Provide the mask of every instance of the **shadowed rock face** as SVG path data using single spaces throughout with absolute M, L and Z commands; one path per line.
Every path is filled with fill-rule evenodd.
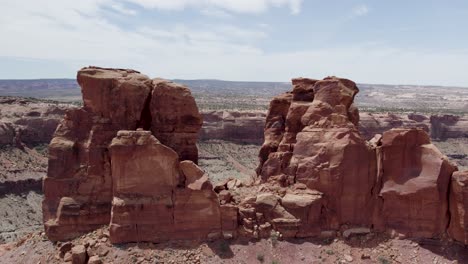
M 174 150 L 176 159 L 197 161 L 198 155 L 195 143 L 202 121 L 194 100 L 187 88 L 164 80 L 151 80 L 146 76 L 132 70 L 108 69 L 90 67 L 79 70 L 77 78 L 82 90 L 84 106 L 82 108 L 69 110 L 58 127 L 49 146 L 49 162 L 48 173 L 43 182 L 44 196 L 43 208 L 46 233 L 53 240 L 61 240 L 71 238 L 110 222 L 111 204 L 113 198 L 113 179 L 110 158 L 109 145 L 119 130 L 135 130 L 139 128 L 150 130 L 161 142 Z M 131 150 L 128 155 L 133 155 Z

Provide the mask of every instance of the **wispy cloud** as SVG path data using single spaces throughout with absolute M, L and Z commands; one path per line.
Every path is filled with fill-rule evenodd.
M 137 14 L 137 11 L 134 10 L 126 7 L 123 5 L 119 3 L 114 3 L 109 6 L 113 9 L 113 10 L 124 15 L 131 15 L 133 16 Z
M 300 13 L 303 0 L 125 0 L 128 2 L 139 5 L 145 8 L 150 9 L 173 10 L 181 10 L 187 8 L 195 8 L 199 9 L 203 12 L 208 12 L 205 10 L 223 10 L 227 12 L 240 13 L 262 13 L 273 7 L 282 7 L 287 6 L 292 14 L 298 14 Z
M 354 17 L 358 17 L 363 16 L 369 13 L 370 12 L 370 8 L 366 5 L 364 4 L 360 4 L 362 5 L 355 6 L 352 10 L 351 16 Z
M 200 11 L 202 15 L 210 17 L 212 17 L 224 19 L 232 18 L 233 16 L 229 13 L 221 9 L 215 8 L 205 8 Z

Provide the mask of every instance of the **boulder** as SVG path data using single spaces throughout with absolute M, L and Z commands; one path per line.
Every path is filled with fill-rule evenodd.
M 86 248 L 82 245 L 77 245 L 72 248 L 71 253 L 72 260 L 72 264 L 83 264 L 87 263 L 87 255 Z
M 101 264 L 102 262 L 101 258 L 98 256 L 93 256 L 89 258 L 88 263 L 89 264 Z

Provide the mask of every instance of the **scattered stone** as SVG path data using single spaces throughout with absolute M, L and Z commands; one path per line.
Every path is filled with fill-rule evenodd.
M 72 257 L 72 263 L 75 264 L 86 264 L 87 254 L 86 248 L 82 245 L 76 245 L 78 246 L 74 246 L 71 251 Z
M 353 261 L 353 257 L 350 255 L 346 254 L 345 253 L 344 258 L 347 262 L 352 262 Z
M 368 228 L 365 228 L 361 227 L 359 228 L 354 228 L 348 229 L 343 232 L 343 236 L 346 238 L 348 238 L 353 235 L 364 235 L 369 233 L 372 231 Z
M 70 252 L 66 252 L 63 259 L 65 262 L 69 262 L 72 261 L 72 253 Z
M 66 242 L 62 244 L 59 249 L 62 254 L 66 254 L 65 253 L 70 251 L 72 248 L 73 244 L 70 242 Z
M 99 256 L 93 256 L 89 258 L 88 263 L 89 264 L 102 264 L 102 261 Z

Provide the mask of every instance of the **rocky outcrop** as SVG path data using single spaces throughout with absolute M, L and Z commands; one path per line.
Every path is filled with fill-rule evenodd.
M 468 171 L 464 171 L 462 172 L 455 172 L 452 177 L 451 182 L 451 188 L 449 200 L 450 208 L 450 215 L 451 217 L 449 229 L 449 235 L 454 239 L 464 244 L 468 245 Z
M 206 111 L 202 113 L 203 117 L 203 125 L 200 134 L 200 140 L 209 140 L 213 139 L 226 140 L 239 143 L 262 144 L 263 142 L 263 129 L 265 121 L 265 113 L 261 112 L 247 112 L 225 111 Z
M 150 241 L 157 242 L 172 239 L 204 239 L 219 236 L 221 232 L 221 218 L 218 198 L 207 177 L 192 161 L 184 161 L 180 165 L 178 155 L 174 150 L 162 144 L 148 131 L 119 131 L 110 146 L 113 189 L 112 214 L 110 225 L 110 238 L 113 243 L 119 243 L 137 241 Z
M 293 80 L 294 87 L 292 93 L 281 95 L 272 101 L 265 129 L 265 143 L 262 147 L 259 157 L 261 162 L 258 171 L 262 181 L 279 180 L 284 187 L 300 182 L 309 190 L 323 193 L 322 208 L 314 218 L 323 220 L 320 226 L 322 230 L 338 229 L 341 223 L 370 225 L 372 211 L 367 209 L 373 207 L 372 190 L 375 183 L 376 161 L 374 152 L 360 136 L 356 126 L 359 119 L 357 109 L 352 105 L 354 97 L 358 91 L 356 86 L 352 81 L 332 77 L 319 81 L 304 79 L 297 79 Z M 280 104 L 275 102 L 285 102 Z
M 355 227 L 399 234 L 410 237 L 440 238 L 445 236 L 449 222 L 449 191 L 450 177 L 457 168 L 432 144 L 427 133 L 428 127 L 417 127 L 418 122 L 429 122 L 426 117 L 412 115 L 406 125 L 414 128 L 392 129 L 367 142 L 359 130 L 359 112 L 352 104 L 358 89 L 352 81 L 329 76 L 323 80 L 293 79 L 293 91 L 272 99 L 265 127 L 265 141 L 259 153 L 260 165 L 257 170 L 261 193 L 251 198 L 246 198 L 239 208 L 244 229 L 250 231 L 251 221 L 258 227 L 261 234 L 265 225 L 287 237 L 296 237 L 331 234 L 342 231 L 346 228 Z M 388 122 L 389 127 L 406 124 Z M 261 214 L 263 221 L 259 220 L 257 213 Z M 456 200 L 461 200 L 459 193 Z
M 61 240 L 71 238 L 110 222 L 111 205 L 113 198 L 113 181 L 109 149 L 109 145 L 119 130 L 134 130 L 140 128 L 152 131 L 164 145 L 170 146 L 183 159 L 188 159 L 197 162 L 196 138 L 202 122 L 193 98 L 187 88 L 159 79 L 151 80 L 146 76 L 132 70 L 114 69 L 106 69 L 94 67 L 88 67 L 79 71 L 77 78 L 82 90 L 83 98 L 83 108 L 69 110 L 59 125 L 49 146 L 49 163 L 47 176 L 43 182 L 44 199 L 43 206 L 44 222 L 46 233 L 51 240 Z

